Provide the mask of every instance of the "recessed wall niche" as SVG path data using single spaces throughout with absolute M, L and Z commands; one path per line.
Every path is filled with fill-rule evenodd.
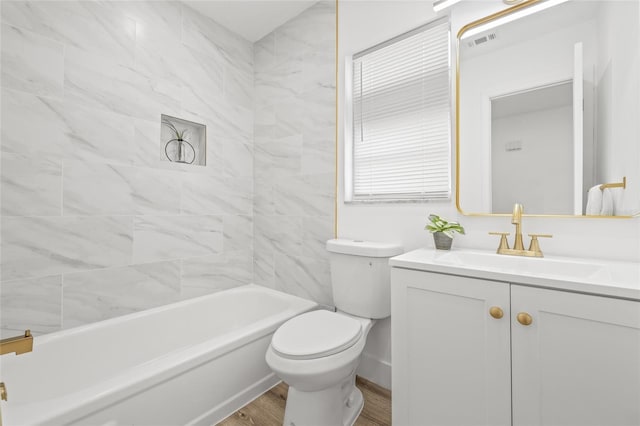
M 161 117 L 161 129 L 160 136 L 161 160 L 168 161 L 184 164 L 188 164 L 206 166 L 206 126 L 198 123 L 162 114 Z

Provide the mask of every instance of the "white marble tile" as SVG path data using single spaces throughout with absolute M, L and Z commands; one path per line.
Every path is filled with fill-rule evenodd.
M 254 184 L 253 211 L 254 215 L 275 215 L 275 207 L 273 199 L 273 184 L 267 182 L 257 181 Z
M 180 261 L 168 261 L 166 262 L 150 263 L 119 268 L 104 269 L 79 273 L 65 274 L 64 278 L 63 309 L 63 325 L 65 329 L 163 305 L 180 300 Z
M 134 164 L 138 165 L 142 165 L 150 167 L 163 167 L 168 164 L 162 158 L 163 152 L 160 141 L 161 127 L 160 121 L 150 121 L 137 119 L 134 123 L 134 144 L 135 156 Z
M 65 45 L 110 58 L 119 63 L 126 65 L 132 65 L 136 26 L 134 21 L 118 11 L 108 2 L 86 1 L 9 1 L 3 3 L 2 12 L 4 21 L 29 30 Z
M 249 143 L 253 136 L 253 110 L 236 104 L 222 97 L 205 93 L 199 91 L 195 92 L 188 88 L 188 87 L 183 88 L 181 100 L 183 108 L 183 115 L 187 113 L 196 118 L 191 120 L 202 123 L 213 123 L 213 126 L 207 126 L 207 133 L 208 143 L 214 143 L 225 138 L 240 138 Z
M 134 172 L 132 188 L 133 203 L 135 213 L 141 215 L 164 214 L 168 214 L 172 215 L 180 213 L 181 197 L 181 184 L 184 173 L 180 172 L 154 170 L 150 169 L 136 168 Z
M 204 53 L 221 56 L 230 62 L 245 63 L 247 68 L 251 68 L 253 63 L 253 51 L 252 44 L 238 35 L 228 30 L 221 25 L 188 7 L 183 7 L 183 40 L 184 44 Z
M 301 255 L 307 257 L 329 261 L 328 253 L 326 249 L 326 241 L 330 239 L 334 238 L 334 223 L 333 216 L 329 217 L 302 217 L 302 248 Z
M 183 52 L 184 59 L 183 63 L 178 64 L 180 69 L 176 70 L 176 74 L 180 80 L 183 86 L 187 87 L 192 93 L 203 94 L 205 97 L 218 96 L 223 94 L 224 75 L 225 63 L 224 59 L 218 56 L 206 54 L 184 45 L 180 45 Z
M 26 30 L 4 24 L 1 25 L 1 81 L 2 87 L 14 89 L 47 96 L 59 97 L 63 96 L 64 78 L 64 50 L 63 45 Z
M 233 216 L 223 216 L 223 228 L 224 238 L 223 247 L 225 253 L 233 251 L 246 250 L 253 250 L 253 220 L 252 216 L 235 215 Z
M 44 159 L 37 159 L 4 153 L 2 157 L 1 177 L 2 215 L 7 216 L 57 216 L 61 214 L 62 170 L 61 163 Z
M 268 142 L 261 143 L 257 143 L 254 147 L 255 156 L 254 161 L 254 173 L 257 178 L 263 181 L 268 181 L 272 182 L 281 178 L 288 178 L 298 175 L 301 169 L 302 143 L 303 145 L 302 135 L 295 135 L 290 137 L 278 139 L 274 139 Z
M 280 27 L 276 29 L 276 61 L 280 63 L 305 57 L 310 51 L 335 51 L 335 32 L 336 26 L 335 3 L 323 1 L 317 3 Z
M 198 288 L 207 290 L 204 294 L 248 284 L 252 282 L 252 252 L 249 250 L 240 250 L 216 255 L 186 259 L 182 260 L 182 276 L 183 298 L 193 297 L 199 295 L 193 290 Z
M 130 164 L 135 161 L 135 151 L 132 147 L 134 138 L 134 120 L 127 116 L 97 109 L 79 107 L 69 102 L 61 104 L 49 103 L 60 119 L 64 121 L 66 138 L 68 143 L 68 150 L 65 154 L 65 158 L 80 159 L 78 160 L 102 162 L 106 161 Z
M 62 277 L 58 275 L 25 280 L 7 281 L 1 282 L 0 303 L 0 323 L 2 328 L 0 337 L 5 338 L 17 335 L 14 330 L 19 330 L 23 332 L 27 329 L 31 330 L 33 335 L 37 335 L 56 331 L 61 328 L 62 302 Z
M 334 47 L 330 50 L 326 51 L 312 51 L 305 56 L 304 65 L 302 69 L 301 84 L 303 93 L 323 88 L 328 90 L 331 93 L 329 98 L 334 106 L 335 112 L 335 89 L 336 85 L 335 62 L 336 59 Z
M 298 217 L 282 216 L 264 216 L 258 215 L 254 217 L 254 242 L 255 252 L 263 256 L 277 252 L 282 252 L 294 255 L 300 253 L 302 249 L 302 219 Z
M 183 87 L 187 90 L 206 99 L 211 96 L 221 96 L 223 92 L 223 71 L 225 62 L 223 58 L 202 53 L 182 44 L 179 38 L 172 40 L 163 40 L 142 38 L 136 42 L 136 69 L 147 75 L 152 75 L 158 78 L 169 80 Z
M 135 69 L 140 71 L 148 75 L 153 75 L 165 79 L 176 80 L 183 81 L 182 76 L 187 72 L 192 71 L 184 64 L 189 57 L 188 53 L 180 41 L 179 37 L 175 39 L 160 39 L 153 37 L 148 38 L 146 33 L 143 32 L 136 40 L 135 49 Z M 140 26 L 138 30 L 140 33 Z
M 147 75 L 141 72 L 83 52 L 69 47 L 65 52 L 65 98 L 88 107 L 100 109 L 149 120 L 157 120 L 161 113 L 177 116 L 180 111 L 180 96 L 181 86 L 166 80 Z
M 285 62 L 265 71 L 257 69 L 254 76 L 254 101 L 256 106 L 271 105 L 291 99 L 300 95 L 303 91 L 303 77 L 302 73 L 304 66 L 304 61 L 301 59 L 297 61 L 291 61 Z
M 306 125 L 313 118 L 306 116 L 315 112 L 309 109 L 301 98 L 297 97 L 274 104 L 276 122 L 276 126 L 274 130 L 274 138 L 284 138 L 294 136 L 301 135 Z
M 143 40 L 154 40 L 170 42 L 177 40 L 181 40 L 182 24 L 182 3 L 175 1 L 164 1 L 154 0 L 152 1 L 122 1 L 110 2 L 112 6 L 136 22 L 136 42 Z
M 262 253 L 254 252 L 253 273 L 253 283 L 259 285 L 265 286 L 266 287 L 276 289 L 275 283 L 274 260 L 274 253 Z
M 63 208 L 64 215 L 133 215 L 134 211 L 133 198 L 133 187 L 134 169 L 130 167 L 96 163 L 70 161 L 66 161 L 64 165 Z
M 275 107 L 272 105 L 263 105 L 254 107 L 254 143 L 258 144 L 262 142 L 272 140 L 275 134 L 276 118 Z
M 132 217 L 2 217 L 2 261 L 1 266 L 2 280 L 30 278 L 76 271 L 96 269 L 129 264 L 131 260 L 132 248 Z
M 296 179 L 280 179 L 274 188 L 274 201 L 276 208 L 276 214 L 304 216 L 329 216 L 333 214 L 334 195 L 335 187 L 335 180 L 334 174 L 321 174 L 317 175 L 304 175 L 300 176 Z
M 253 180 L 249 177 L 233 178 L 221 178 L 213 176 L 194 174 L 185 174 L 183 178 L 182 203 L 182 212 L 188 214 L 201 214 L 232 215 L 239 214 L 250 215 L 252 211 L 252 194 Z
M 311 43 L 314 34 L 310 34 L 307 26 L 312 20 L 303 18 L 309 15 L 304 12 L 295 18 L 287 22 L 275 30 L 275 49 L 276 63 L 280 64 L 294 61 L 301 60 L 305 57 L 306 53 L 312 49 Z
M 271 32 L 259 40 L 255 42 L 253 46 L 254 62 L 254 66 L 255 70 L 259 70 L 262 72 L 269 70 L 276 65 L 275 46 L 275 32 Z
M 59 104 L 48 99 L 21 92 L 9 90 L 2 90 L 1 99 L 1 125 L 2 137 L 1 144 L 2 152 L 17 153 L 34 158 L 42 158 L 49 159 L 62 158 L 68 150 L 68 141 L 65 133 L 68 129 L 64 121 L 60 119 L 57 105 Z
M 314 133 L 302 136 L 304 137 L 301 160 L 301 172 L 304 174 L 325 174 L 332 173 L 335 169 L 336 165 L 335 152 L 335 136 L 332 135 L 333 129 L 329 129 L 322 135 L 318 135 Z
M 2 93 L 2 151 L 7 152 L 20 153 L 28 156 L 51 159 L 77 159 L 85 161 L 114 161 L 120 163 L 131 163 L 135 160 L 134 137 L 134 122 L 129 117 L 100 110 L 83 108 L 69 103 L 4 89 Z
M 71 161 L 66 161 L 64 167 L 64 186 L 63 197 L 64 215 L 110 215 L 175 214 L 180 214 L 181 187 L 182 173 L 178 172 L 116 165 Z
M 231 102 L 242 106 L 248 109 L 253 109 L 253 69 L 244 67 L 241 65 L 239 66 L 234 62 L 224 64 L 224 95 L 227 100 Z
M 333 304 L 330 276 L 330 268 L 329 264 L 326 260 L 303 257 L 292 256 L 280 253 L 276 253 L 275 258 L 275 286 L 288 293 L 312 300 L 322 304 L 331 305 Z
M 235 177 L 249 177 L 253 176 L 253 161 L 254 153 L 253 144 L 247 143 L 240 139 L 226 138 L 221 141 L 222 149 L 221 160 L 223 164 L 225 175 Z
M 137 263 L 211 255 L 222 251 L 223 242 L 222 219 L 217 216 L 137 216 L 134 223 L 133 262 Z
M 313 132 L 335 138 L 336 115 L 335 92 L 335 87 L 318 85 L 311 90 L 304 92 L 300 97 L 303 104 L 303 109 L 305 117 L 303 124 L 304 135 Z

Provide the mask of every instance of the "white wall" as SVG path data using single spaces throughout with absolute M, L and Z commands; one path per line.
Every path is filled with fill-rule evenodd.
M 346 0 L 339 3 L 339 74 L 338 85 L 339 149 L 338 237 L 381 241 L 393 241 L 402 243 L 407 251 L 422 247 L 433 248 L 432 237 L 424 229 L 428 213 L 435 213 L 452 220 L 459 220 L 465 227 L 467 235 L 456 237 L 454 248 L 462 247 L 495 250 L 498 242 L 494 237 L 487 235 L 487 231 L 511 231 L 512 226 L 506 217 L 479 217 L 463 216 L 457 212 L 454 199 L 443 202 L 388 204 L 345 204 L 343 184 L 344 114 L 344 57 L 434 19 L 434 15 L 428 2 L 351 2 Z M 596 258 L 640 260 L 640 221 L 631 219 L 533 218 L 526 217 L 523 224 L 525 233 L 553 233 L 555 238 L 543 241 L 542 248 L 548 256 L 564 255 Z M 389 319 L 376 324 L 369 337 L 360 374 L 384 385 L 389 385 L 390 342 Z M 490 0 L 481 2 L 462 2 L 452 9 L 452 36 L 456 34 L 462 25 L 506 7 L 500 0 Z

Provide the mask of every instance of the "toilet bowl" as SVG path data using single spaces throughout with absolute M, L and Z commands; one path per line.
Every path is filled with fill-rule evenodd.
M 355 371 L 366 342 L 367 335 L 375 320 L 354 317 L 345 313 L 320 310 L 301 315 L 291 320 L 276 331 L 266 355 L 267 362 L 276 375 L 289 385 L 289 390 L 284 425 L 308 426 L 352 425 L 364 406 L 361 392 L 355 386 Z
M 333 294 L 337 312 L 322 310 L 307 312 L 284 323 L 274 334 L 266 355 L 266 362 L 278 377 L 289 385 L 284 422 L 284 426 L 349 426 L 353 424 L 363 408 L 364 401 L 360 390 L 355 387 L 355 373 L 370 330 L 378 318 L 384 318 L 390 315 L 390 286 L 388 258 L 402 253 L 402 247 L 394 244 L 347 240 L 329 240 L 326 245 L 330 255 Z

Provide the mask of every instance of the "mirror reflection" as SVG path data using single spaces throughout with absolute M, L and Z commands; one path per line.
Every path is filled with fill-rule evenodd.
M 509 213 L 516 202 L 524 204 L 527 214 L 564 215 L 629 216 L 640 211 L 638 184 L 640 173 L 639 161 L 640 45 L 639 36 L 640 9 L 638 1 L 565 1 L 550 0 L 537 2 L 498 18 L 470 25 L 459 37 L 459 116 L 458 153 L 459 157 L 458 206 L 465 213 Z

